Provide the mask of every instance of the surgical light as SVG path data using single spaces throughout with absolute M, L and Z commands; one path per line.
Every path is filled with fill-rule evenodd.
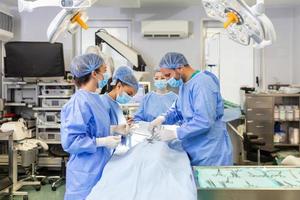
M 264 14 L 264 0 L 257 0 L 257 2 L 254 6 L 250 7 L 242 0 L 202 0 L 203 5 L 208 16 L 214 19 L 222 22 L 227 33 L 230 38 L 235 41 L 243 45 L 247 46 L 252 45 L 256 48 L 263 48 L 267 46 L 272 44 L 276 39 L 276 33 L 273 25 L 269 18 Z
M 66 32 L 69 32 L 70 34 L 74 34 L 80 27 L 84 29 L 88 29 L 88 26 L 86 22 L 88 21 L 88 17 L 85 11 L 80 9 L 70 10 L 66 10 L 64 9 L 58 13 L 56 17 L 52 20 L 48 28 L 47 33 L 47 37 L 49 41 L 53 43 L 53 42 L 57 41 L 58 38 Z
M 25 11 L 30 12 L 37 8 L 42 7 L 50 7 L 54 6 L 63 8 L 56 16 L 51 22 L 48 28 L 47 33 L 48 40 L 53 43 L 63 34 L 66 32 L 72 34 L 76 32 L 78 28 L 88 29 L 87 20 L 88 22 L 88 17 L 86 11 L 86 9 L 92 6 L 97 0 L 51 0 L 53 1 L 47 0 L 40 0 L 32 1 L 18 0 L 19 13 Z
M 18 8 L 19 12 L 27 11 L 28 12 L 32 12 L 34 9 L 42 7 L 60 7 L 66 9 L 71 9 L 86 8 L 91 7 L 92 3 L 92 0 L 40 0 L 32 1 L 18 0 Z

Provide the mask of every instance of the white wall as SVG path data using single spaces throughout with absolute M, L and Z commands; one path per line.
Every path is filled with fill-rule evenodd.
M 0 3 L 0 8 L 2 12 L 9 14 L 11 14 L 10 8 L 6 5 L 1 2 Z
M 294 59 L 293 78 L 293 83 L 296 84 L 300 84 L 300 6 L 299 6 L 295 8 L 294 13 L 294 55 L 293 53 Z
M 15 36 L 14 40 L 27 41 L 47 41 L 47 28 L 51 21 L 56 15 L 60 10 L 55 8 L 48 9 L 42 8 L 44 9 L 38 9 L 31 13 L 25 12 L 24 12 L 20 14 L 16 12 L 14 13 L 15 19 L 15 27 L 14 25 L 15 32 Z M 65 56 L 66 66 L 68 66 L 72 57 L 72 51 L 73 47 L 72 42 L 72 38 L 73 37 L 69 36 L 64 38 L 57 42 L 62 42 L 64 45 L 64 52 Z
M 265 55 L 266 77 L 266 82 L 267 84 L 279 82 L 282 83 L 288 83 L 288 84 L 293 82 L 293 53 L 294 37 L 293 8 L 271 8 L 266 11 L 268 16 L 270 17 L 275 27 L 277 34 L 277 40 L 275 44 L 269 47 L 265 48 Z
M 176 51 L 184 53 L 187 57 L 191 65 L 195 66 L 196 68 L 200 68 L 200 20 L 204 12 L 201 6 L 193 6 L 195 7 L 182 8 L 151 8 L 151 7 L 139 9 L 100 8 L 93 8 L 89 9 L 89 15 L 90 19 L 129 19 L 133 21 L 132 43 L 134 48 L 138 50 L 143 56 L 148 66 L 155 67 L 157 66 L 162 56 L 169 51 Z M 177 39 L 173 40 L 164 39 L 152 40 L 143 38 L 141 32 L 141 20 L 154 20 L 156 19 L 178 19 L 191 21 L 191 32 L 193 33 L 188 39 Z M 58 11 L 57 9 L 45 9 L 41 8 L 32 13 L 22 13 L 20 21 L 20 37 L 15 39 L 28 40 L 39 40 L 46 41 L 46 33 L 47 27 Z M 70 35 L 63 40 L 66 55 L 67 63 L 69 63 L 71 52 L 72 54 L 72 40 Z
M 131 19 L 133 23 L 132 26 L 132 46 L 141 53 L 144 59 L 148 66 L 153 67 L 157 67 L 160 60 L 164 54 L 170 51 L 176 51 L 185 54 L 190 64 L 196 68 L 200 68 L 200 20 L 204 13 L 201 6 L 193 6 L 195 7 L 181 8 L 154 8 L 148 7 L 146 8 L 134 9 L 98 8 L 93 8 L 89 10 L 89 15 L 91 19 Z M 188 38 L 184 39 L 155 39 L 157 40 L 143 38 L 141 31 L 141 20 L 158 20 L 160 19 L 172 19 L 187 20 L 191 22 L 191 31 L 192 35 Z M 168 9 L 168 12 L 165 10 Z

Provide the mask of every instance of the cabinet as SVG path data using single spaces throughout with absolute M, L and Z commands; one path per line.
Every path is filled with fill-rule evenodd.
M 34 108 L 36 120 L 36 130 L 37 128 L 36 134 L 37 138 L 43 140 L 49 144 L 60 144 L 60 112 L 63 106 L 63 105 L 67 103 L 69 99 L 75 91 L 75 85 L 72 83 L 62 82 L 64 83 L 38 83 L 38 107 Z
M 13 80 L 5 80 L 2 87 L 3 89 L 2 97 L 5 101 L 5 114 L 12 113 L 13 115 L 25 118 L 27 123 L 27 127 L 32 129 L 33 137 L 35 136 L 37 139 L 41 139 L 50 145 L 60 144 L 60 112 L 62 107 L 70 98 L 75 91 L 75 85 L 72 83 L 57 81 L 49 82 L 28 82 Z M 61 158 L 51 157 L 47 152 L 39 153 L 39 166 L 52 167 L 59 167 L 61 163 Z M 5 148 L 6 143 L 0 141 L 0 164 L 7 164 L 7 158 Z
M 288 108 L 293 112 L 292 108 L 299 108 L 300 104 L 300 94 L 246 94 L 246 129 L 248 133 L 252 133 L 258 135 L 263 138 L 268 146 L 275 146 L 279 148 L 291 148 L 296 149 L 300 151 L 300 143 L 295 144 L 290 142 L 290 131 L 294 129 L 299 130 L 300 126 L 299 118 L 294 117 L 290 118 L 281 119 L 276 117 L 276 110 L 278 113 L 278 107 L 284 108 Z M 273 139 L 275 135 L 279 132 L 287 138 L 283 141 L 279 142 Z M 283 115 L 284 113 L 288 111 L 284 111 Z

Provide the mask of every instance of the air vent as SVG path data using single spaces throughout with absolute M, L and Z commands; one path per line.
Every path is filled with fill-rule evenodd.
M 0 29 L 10 32 L 13 32 L 13 17 L 4 13 L 0 11 Z
M 178 34 L 171 34 L 170 37 L 173 38 L 179 38 L 181 36 Z
M 167 38 L 170 36 L 166 34 L 156 34 L 152 36 L 155 38 Z
M 156 21 L 142 21 L 142 29 L 141 31 L 144 37 L 147 38 L 185 38 L 189 36 L 189 21 L 177 20 L 160 20 Z
M 151 34 L 145 34 L 144 37 L 148 38 L 152 38 L 154 36 Z
M 145 34 L 144 37 L 147 38 L 163 38 L 161 39 L 166 38 L 181 38 L 183 37 L 179 34 Z
M 7 41 L 13 38 L 14 34 L 13 33 L 13 18 L 12 16 L 5 13 L 0 10 L 0 40 Z

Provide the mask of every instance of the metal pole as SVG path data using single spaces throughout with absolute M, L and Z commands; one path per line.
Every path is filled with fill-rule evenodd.
M 259 147 L 257 154 L 257 164 L 260 165 L 261 165 L 261 154 L 260 149 Z

